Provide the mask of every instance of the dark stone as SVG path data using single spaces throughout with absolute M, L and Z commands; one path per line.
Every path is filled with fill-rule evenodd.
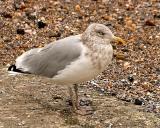
M 12 16 L 12 15 L 8 13 L 4 12 L 0 14 L 2 15 L 1 16 L 5 18 L 10 18 L 11 20 Z
M 72 101 L 69 99 L 66 100 L 67 105 L 72 106 L 73 106 Z
M 17 29 L 17 34 L 24 35 L 25 33 L 24 29 Z
M 114 45 L 112 46 L 114 50 L 118 48 Z
M 121 16 L 120 16 L 116 19 L 118 19 L 118 23 L 123 24 L 124 22 L 124 18 Z
M 145 23 L 145 25 L 150 26 L 155 26 L 155 23 L 151 20 L 146 20 Z
M 111 92 L 111 94 L 110 92 L 111 96 L 116 96 L 118 94 L 115 92 Z
M 82 16 L 78 16 L 78 19 L 83 19 L 83 17 Z
M 43 7 L 41 10 L 45 12 L 46 10 L 47 12 L 47 8 Z
M 131 99 L 124 98 L 121 99 L 122 101 L 131 102 Z
M 53 98 L 54 100 L 61 99 L 63 99 L 59 96 L 54 96 Z
M 143 103 L 143 101 L 139 99 L 135 99 L 135 100 L 134 104 L 137 105 L 142 105 Z
M 106 26 L 109 27 L 107 26 L 112 26 L 112 23 L 108 22 L 109 23 L 105 23 L 105 27 Z
M 134 80 L 133 76 L 129 76 L 128 79 L 129 82 L 134 82 Z
M 40 29 L 45 27 L 46 26 L 48 25 L 42 21 L 38 21 L 37 24 L 38 28 Z
M 160 18 L 160 12 L 159 14 L 155 14 L 154 17 L 155 18 Z
M 130 51 L 126 48 L 120 49 L 124 52 L 128 52 Z

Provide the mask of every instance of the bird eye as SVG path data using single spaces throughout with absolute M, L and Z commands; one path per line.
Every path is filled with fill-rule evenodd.
M 97 31 L 98 35 L 103 36 L 105 35 L 105 33 L 101 31 Z

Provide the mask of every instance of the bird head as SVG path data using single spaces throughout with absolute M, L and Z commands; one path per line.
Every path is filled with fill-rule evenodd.
M 97 41 L 101 43 L 111 44 L 110 43 L 111 41 L 115 41 L 117 43 L 126 44 L 126 42 L 122 39 L 119 37 L 114 36 L 114 35 L 108 27 L 102 24 L 94 23 L 93 23 L 90 25 L 89 26 L 83 34 L 83 36 L 87 39 L 88 37 L 88 40 Z

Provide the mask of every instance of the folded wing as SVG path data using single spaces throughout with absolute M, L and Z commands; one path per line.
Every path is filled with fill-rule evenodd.
M 71 36 L 57 41 L 53 43 L 51 43 L 47 45 L 42 48 L 38 48 L 32 49 L 24 53 L 16 59 L 16 68 L 22 70 L 22 71 L 38 75 L 44 75 L 42 76 L 52 77 L 55 75 L 57 75 L 58 71 L 62 70 L 68 65 L 72 62 L 76 60 L 80 57 L 82 49 L 82 43 L 80 40 L 80 35 L 76 35 L 78 36 Z

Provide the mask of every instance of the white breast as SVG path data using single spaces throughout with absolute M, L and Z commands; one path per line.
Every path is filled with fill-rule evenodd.
M 82 53 L 78 60 L 77 60 L 73 62 L 65 68 L 65 69 L 58 72 L 58 75 L 54 76 L 53 79 L 57 84 L 70 84 L 81 83 L 92 79 L 102 72 L 106 67 L 107 66 L 111 63 L 113 53 L 112 46 L 108 46 L 105 48 L 103 48 L 103 53 L 100 57 L 101 62 L 100 62 L 103 66 L 102 65 L 102 69 L 96 68 L 95 67 L 92 62 L 90 57 L 88 56 L 86 56 L 86 52 L 90 52 L 88 48 L 87 48 L 82 45 Z M 94 53 L 92 54 L 96 54 L 98 53 Z

